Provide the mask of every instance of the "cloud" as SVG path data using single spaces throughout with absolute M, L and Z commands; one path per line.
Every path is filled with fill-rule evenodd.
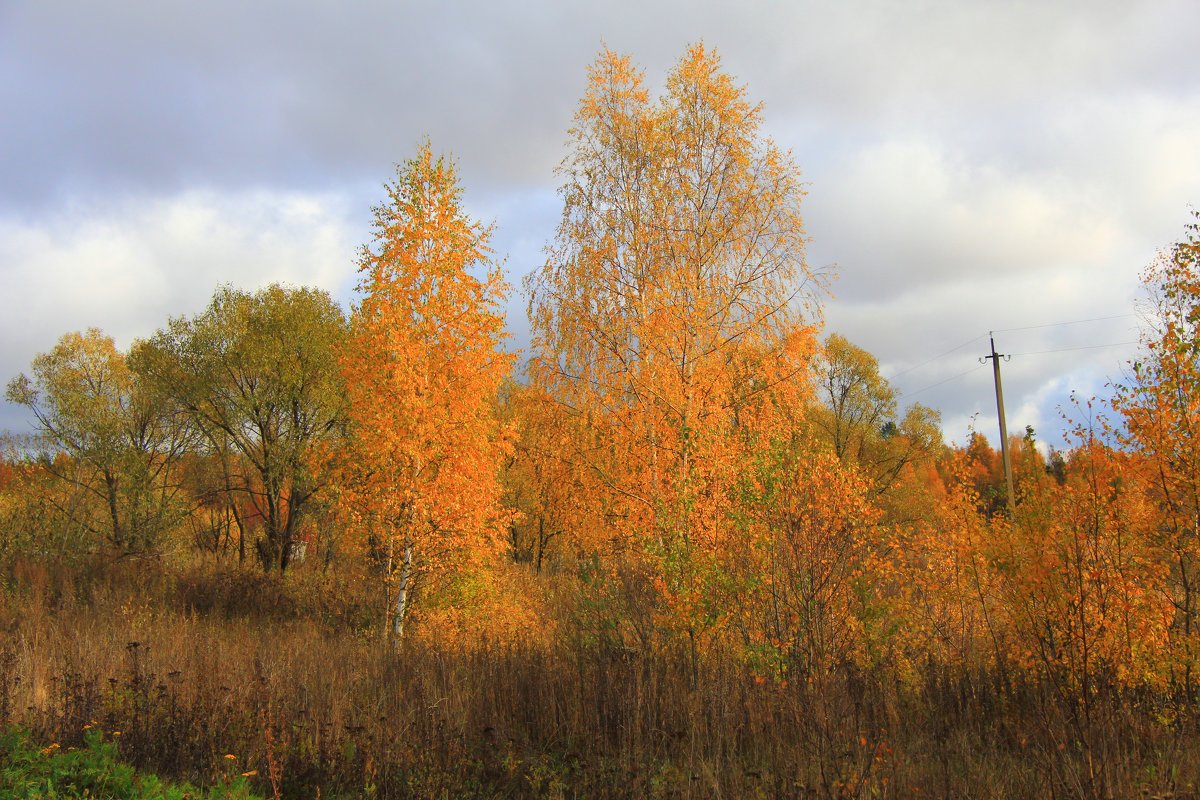
M 850 300 L 910 291 L 965 274 L 984 277 L 998 270 L 1010 274 L 1097 261 L 1111 249 L 1115 228 L 1112 221 L 1069 183 L 1006 172 L 990 164 L 974 162 L 927 141 L 886 141 L 854 151 L 844 162 L 822 168 L 822 173 L 839 175 L 810 204 L 811 227 L 822 253 L 842 265 L 839 294 Z
M 804 149 L 886 130 L 904 133 L 933 126 L 952 131 L 965 120 L 986 120 L 999 131 L 1017 131 L 1066 97 L 1138 93 L 1148 83 L 1181 99 L 1191 96 L 1188 21 L 1198 15 L 1184 0 L 1136 4 L 1109 2 L 1028 3 L 892 2 L 801 3 L 639 2 L 628 0 L 585 7 L 557 2 L 398 4 L 384 1 L 347 4 L 264 2 L 146 3 L 129 0 L 98 4 L 19 0 L 5 5 L 0 48 L 0 97 L 7 117 L 0 139 L 6 152 L 21 154 L 0 164 L 0 200 L 16 206 L 119 185 L 138 193 L 241 186 L 248 182 L 310 190 L 333 180 L 360 180 L 381 174 L 425 135 L 460 155 L 491 183 L 541 181 L 562 155 L 564 132 L 585 82 L 584 71 L 602 43 L 635 56 L 655 86 L 688 42 L 703 40 L 723 52 L 727 68 L 765 102 L 769 118 L 788 143 Z
M 1056 438 L 1062 425 L 1055 410 L 1073 391 L 1106 393 L 1106 383 L 1136 351 L 1136 319 L 1098 319 L 1132 313 L 1141 291 L 1138 275 L 1158 250 L 1179 237 L 1186 222 L 1188 202 L 1200 193 L 1200 158 L 1186 139 L 1200 134 L 1200 103 L 1177 105 L 1167 97 L 1097 98 L 1089 96 L 1036 120 L 1038 135 L 1015 135 L 983 153 L 975 150 L 977 142 L 1000 134 L 943 141 L 931 133 L 862 143 L 821 165 L 808 206 L 814 258 L 820 263 L 838 262 L 842 276 L 828 312 L 829 325 L 875 353 L 903 390 L 922 391 L 919 400 L 943 409 L 947 434 L 958 437 L 973 414 L 982 430 L 995 430 L 995 412 L 987 391 L 954 376 L 971 366 L 953 355 L 916 369 L 911 368 L 968 339 L 994 329 L 1002 352 L 1029 352 L 1006 383 L 1011 422 L 1019 429 L 1028 423 Z M 1096 318 L 1086 326 L 1052 324 Z
M 979 342 L 945 358 L 932 357 L 987 331 L 1111 315 L 1130 309 L 1139 269 L 1179 235 L 1200 192 L 1200 91 L 1194 81 L 1200 62 L 1193 40 L 1200 8 L 1193 0 L 1010 2 L 848 0 L 840 2 L 621 0 L 595 5 L 536 0 L 490 3 L 301 2 L 105 3 L 17 0 L 0 5 L 0 153 L 0 274 L 7 290 L 1 370 L 12 375 L 65 331 L 96 323 L 126 341 L 162 325 L 167 315 L 199 311 L 221 280 L 249 288 L 274 279 L 321 285 L 347 298 L 355 247 L 365 241 L 378 188 L 423 137 L 457 157 L 469 210 L 497 223 L 496 246 L 515 282 L 538 265 L 558 218 L 555 175 L 589 64 L 602 44 L 634 56 L 654 93 L 688 42 L 706 41 L 764 110 L 765 132 L 791 151 L 810 182 L 806 210 L 813 265 L 840 265 L 828 326 L 870 349 L 907 392 L 945 381 L 918 398 L 943 410 L 948 432 L 959 431 L 973 413 L 992 414 L 987 370 L 960 375 L 980 353 Z M 1012 412 L 1047 424 L 1051 395 L 1110 370 L 1104 352 L 1075 350 L 1012 361 Z M 1004 333 L 997 346 L 1014 353 L 1134 339 L 1119 320 L 1084 328 L 1058 327 Z M 507 309 L 516 345 L 528 337 L 518 294 Z
M 36 353 L 48 350 L 63 333 L 96 325 L 114 337 L 121 348 L 163 326 L 170 316 L 199 313 L 219 284 L 228 283 L 251 290 L 273 282 L 319 286 L 344 299 L 354 275 L 353 256 L 360 232 L 346 222 L 346 201 L 338 196 L 256 191 L 233 195 L 193 192 L 167 198 L 151 198 L 110 208 L 80 210 L 35 224 L 0 219 L 0 264 L 4 265 L 6 292 L 0 308 L 0 338 L 7 344 L 0 356 L 0 373 L 6 380 L 26 368 Z
M 179 191 L 198 186 L 228 190 L 261 183 L 299 190 L 387 175 L 391 164 L 407 156 L 424 135 L 475 164 L 478 173 L 493 182 L 521 181 L 530 173 L 547 174 L 560 157 L 564 131 L 598 37 L 570 58 L 555 33 L 559 4 L 548 5 L 529 17 L 514 16 L 498 5 L 437 4 L 418 10 L 395 3 L 330 4 L 244 3 L 67 5 L 51 2 L 17 4 L 8 11 L 8 26 L 0 26 L 0 74 L 26 77 L 0 83 L 0 99 L 11 123 L 0 134 L 6 152 L 21 154 L 0 164 L 0 201 L 16 208 L 119 187 L 136 194 Z

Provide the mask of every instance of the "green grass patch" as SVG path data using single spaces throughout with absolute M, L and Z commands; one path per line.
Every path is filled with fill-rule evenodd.
M 84 733 L 85 746 L 80 749 L 59 747 L 55 742 L 43 747 L 32 741 L 25 729 L 15 726 L 0 734 L 0 795 L 4 800 L 74 798 L 95 798 L 105 800 L 257 800 L 243 776 L 234 774 L 225 783 L 203 790 L 187 783 L 169 784 L 152 775 L 135 772 L 133 767 L 120 762 L 116 744 L 105 740 L 100 728 L 93 728 Z

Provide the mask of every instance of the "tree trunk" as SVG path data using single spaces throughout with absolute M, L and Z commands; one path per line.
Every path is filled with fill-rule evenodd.
M 117 489 L 117 479 L 110 469 L 105 468 L 103 472 L 106 486 L 106 500 L 112 528 L 112 543 L 123 552 L 127 549 L 124 530 L 120 519 Z
M 412 576 L 413 545 L 411 539 L 407 537 L 405 539 L 402 559 L 400 580 L 397 592 L 395 609 L 392 619 L 391 636 L 393 649 L 398 649 L 403 637 L 404 625 Z

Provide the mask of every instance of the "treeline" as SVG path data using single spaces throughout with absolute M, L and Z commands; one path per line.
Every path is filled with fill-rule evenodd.
M 594 65 L 570 135 L 574 149 L 559 168 L 563 214 L 546 262 L 525 283 L 533 341 L 522 371 L 503 347 L 502 302 L 509 290 L 489 247 L 490 229 L 466 215 L 453 165 L 426 146 L 402 166 L 374 215 L 375 239 L 360 251 L 358 298 L 348 317 L 323 291 L 275 285 L 254 293 L 223 287 L 199 316 L 176 319 L 123 353 L 99 330 L 68 334 L 8 386 L 7 398 L 33 411 L 39 436 L 11 444 L 0 478 L 0 558 L 65 561 L 146 556 L 255 565 L 269 576 L 307 570 L 361 575 L 379 601 L 368 623 L 398 650 L 415 633 L 442 646 L 496 641 L 676 664 L 693 691 L 703 692 L 717 664 L 731 664 L 779 692 L 796 691 L 804 714 L 833 714 L 875 698 L 925 698 L 924 713 L 985 701 L 1004 720 L 1020 701 L 1038 710 L 1035 734 L 1071 763 L 1071 794 L 1102 797 L 1117 784 L 1113 731 L 1141 730 L 1149 742 L 1194 729 L 1200 662 L 1200 234 L 1195 225 L 1143 275 L 1157 317 L 1139 359 L 1108 405 L 1086 400 L 1072 406 L 1074 446 L 1044 456 L 1031 431 L 1013 440 L 1016 503 L 1008 505 L 999 455 L 976 433 L 959 449 L 942 442 L 936 411 L 913 404 L 903 414 L 874 357 L 835 333 L 822 338 L 819 312 L 827 277 L 807 265 L 800 205 L 805 189 L 793 159 L 760 133 L 761 114 L 710 51 L 692 47 L 670 73 L 663 96 L 653 99 L 629 59 L 605 51 Z M 887 745 L 886 717 L 878 713 L 853 757 L 864 761 L 825 786 L 829 794 L 867 791 L 867 775 Z M 1018 729 L 1001 746 L 1018 751 L 1029 736 Z

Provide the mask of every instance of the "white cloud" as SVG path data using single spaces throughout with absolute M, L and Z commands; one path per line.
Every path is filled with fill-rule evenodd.
M 96 325 L 114 337 L 122 348 L 162 327 L 170 316 L 199 313 L 220 283 L 253 290 L 272 282 L 319 286 L 344 299 L 354 274 L 353 251 L 364 235 L 346 223 L 346 201 L 339 196 L 253 191 L 229 196 L 196 191 L 173 197 L 127 201 L 105 209 L 91 209 L 36 222 L 0 219 L 0 262 L 4 270 L 6 291 L 0 304 L 0 338 L 7 344 L 0 356 L 0 373 L 5 380 L 26 368 L 35 353 L 49 349 L 61 334 Z M 12 407 L 6 409 L 8 420 L 16 419 Z

